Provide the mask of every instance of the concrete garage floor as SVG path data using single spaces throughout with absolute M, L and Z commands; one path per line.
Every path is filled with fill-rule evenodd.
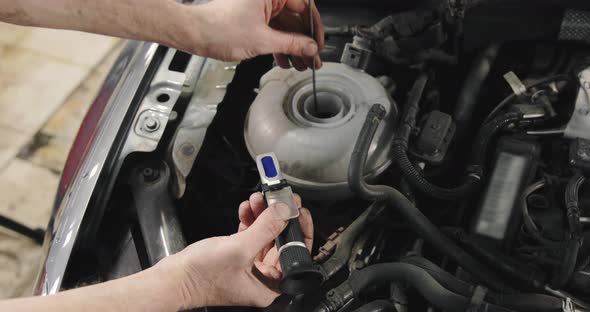
M 32 227 L 45 227 L 48 221 L 56 188 L 67 154 L 86 111 L 91 103 L 116 57 L 122 44 L 121 40 L 108 37 L 75 32 L 21 27 L 0 23 L 0 213 Z M 0 299 L 30 295 L 42 254 L 41 248 L 28 239 L 0 227 Z

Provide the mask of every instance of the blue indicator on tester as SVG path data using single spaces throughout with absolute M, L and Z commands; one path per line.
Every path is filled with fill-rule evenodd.
M 278 175 L 273 158 L 270 156 L 266 156 L 261 159 L 262 166 L 263 166 L 266 177 L 271 178 L 275 177 Z

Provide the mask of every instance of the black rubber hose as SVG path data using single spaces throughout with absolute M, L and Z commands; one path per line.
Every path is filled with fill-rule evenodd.
M 390 302 L 386 300 L 378 300 L 371 302 L 353 311 L 354 312 L 396 312 L 395 306 Z
M 453 118 L 457 127 L 455 134 L 455 140 L 461 141 L 461 139 L 465 136 L 473 115 L 481 89 L 488 76 L 497 57 L 500 48 L 500 44 L 492 44 L 481 52 L 476 58 L 473 65 L 470 70 L 465 79 L 453 113 Z
M 563 303 L 561 299 L 553 296 L 542 294 L 532 293 L 500 294 L 490 291 L 486 292 L 485 301 L 497 305 L 518 311 L 544 312 L 557 311 L 561 308 Z M 416 256 L 411 256 L 401 260 L 401 262 L 411 264 L 421 268 L 426 271 L 444 287 L 458 294 L 468 297 L 472 296 L 475 286 L 459 279 L 428 260 L 424 258 Z
M 480 186 L 480 177 L 473 175 L 469 175 L 462 185 L 454 188 L 445 188 L 437 186 L 427 181 L 419 171 L 413 166 L 407 154 L 410 135 L 416 123 L 416 118 L 419 108 L 419 104 L 425 87 L 428 80 L 428 75 L 423 71 L 416 80 L 408 96 L 408 99 L 403 112 L 401 121 L 397 129 L 392 152 L 394 157 L 397 161 L 402 172 L 408 183 L 424 193 L 435 198 L 450 200 L 462 198 L 470 194 Z
M 491 288 L 498 290 L 505 288 L 504 284 L 498 279 L 496 275 L 469 254 L 459 247 L 443 233 L 431 222 L 402 194 L 394 188 L 384 185 L 368 185 L 363 178 L 364 174 L 363 170 L 366 162 L 368 149 L 378 126 L 385 114 L 385 109 L 380 104 L 375 104 L 371 108 L 367 116 L 352 153 L 348 174 L 348 180 L 351 190 L 363 198 L 369 200 L 387 200 L 404 218 L 419 236 L 423 238 L 434 248 L 439 252 L 447 256 Z
M 483 170 L 488 155 L 489 147 L 498 131 L 513 123 L 523 120 L 523 114 L 519 112 L 509 112 L 498 116 L 485 124 L 478 133 L 475 140 L 472 152 L 472 164 L 480 170 Z
M 583 238 L 582 227 L 580 221 L 580 214 L 578 198 L 579 189 L 586 179 L 582 173 L 576 173 L 570 180 L 566 187 L 565 194 L 566 214 L 568 222 L 569 232 L 569 239 L 561 265 L 557 268 L 553 276 L 551 287 L 555 289 L 561 289 L 571 278 L 575 269 L 578 256 L 579 250 L 583 242 Z
M 464 198 L 479 188 L 481 184 L 481 180 L 479 176 L 475 175 L 468 175 L 463 184 L 453 188 L 444 188 L 433 184 L 426 180 L 415 168 L 411 163 L 407 155 L 407 152 L 401 144 L 394 144 L 392 153 L 409 184 L 410 184 L 424 193 L 435 198 L 449 200 Z
M 394 141 L 396 143 L 405 145 L 404 147 L 407 149 L 408 142 L 413 129 L 416 123 L 416 117 L 418 113 L 420 101 L 421 101 L 428 79 L 428 74 L 425 72 L 421 72 L 415 81 L 408 95 L 404 108 L 400 122 L 396 130 Z
M 0 226 L 4 227 L 19 234 L 29 238 L 36 242 L 37 244 L 41 245 L 44 239 L 45 233 L 43 229 L 33 229 L 11 219 L 4 216 L 0 215 Z
M 329 292 L 326 299 L 316 308 L 315 312 L 331 312 L 336 311 L 353 298 L 358 298 L 367 289 L 371 287 L 399 282 L 407 284 L 418 291 L 428 302 L 438 308 L 449 311 L 465 311 L 471 308 L 471 298 L 457 294 L 445 288 L 423 269 L 410 264 L 400 263 L 383 263 L 373 265 L 361 270 L 352 272 L 347 281 Z M 510 311 L 483 301 L 479 303 L 474 311 Z
M 470 237 L 461 229 L 448 230 L 449 235 L 459 241 L 465 248 L 469 250 L 471 254 L 475 254 L 482 261 L 506 277 L 512 278 L 513 281 L 521 287 L 526 288 L 530 288 L 538 290 L 542 290 L 545 284 L 545 276 L 526 267 L 515 263 L 512 259 L 507 257 L 502 254 L 485 247 L 481 242 L 475 240 Z

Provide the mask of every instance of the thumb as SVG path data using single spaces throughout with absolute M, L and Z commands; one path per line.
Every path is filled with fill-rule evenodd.
M 278 236 L 283 231 L 286 226 L 287 222 L 280 220 L 276 220 L 273 215 L 273 209 L 285 209 L 282 207 L 275 207 L 271 206 L 263 211 L 249 228 L 237 234 L 241 245 L 246 247 L 248 256 L 254 257 Z M 286 204 L 278 203 L 274 205 L 284 205 Z
M 318 52 L 318 44 L 310 37 L 300 33 L 295 33 L 282 31 L 269 28 L 267 37 L 268 47 L 266 47 L 267 51 L 262 52 L 268 54 L 273 53 L 277 53 L 301 57 L 314 57 Z

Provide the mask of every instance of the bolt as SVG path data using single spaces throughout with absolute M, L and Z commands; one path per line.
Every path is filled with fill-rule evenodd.
M 155 118 L 150 116 L 151 117 L 146 117 L 144 121 L 144 127 L 147 132 L 154 132 L 158 130 L 160 126 L 160 124 L 159 120 Z
M 583 108 L 579 108 L 578 111 L 579 114 L 584 115 L 588 115 L 590 112 L 590 110 L 588 108 L 584 107 Z
M 143 169 L 142 174 L 146 182 L 153 182 L 159 178 L 159 171 L 152 168 L 147 167 Z
M 196 148 L 193 144 L 189 143 L 185 143 L 181 146 L 181 150 L 182 152 L 185 156 L 189 156 L 195 153 Z

